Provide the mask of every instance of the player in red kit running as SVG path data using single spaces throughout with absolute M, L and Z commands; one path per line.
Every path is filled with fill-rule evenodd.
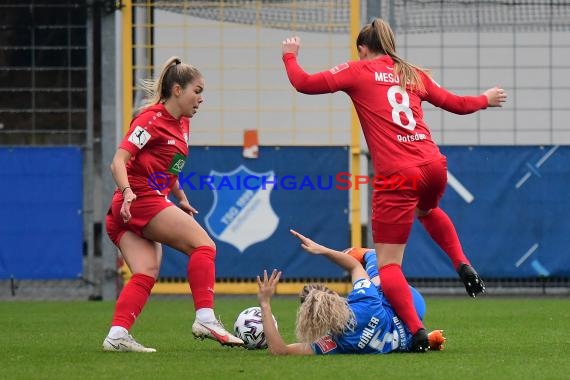
M 189 256 L 187 274 L 197 316 L 191 328 L 195 337 L 213 339 L 224 345 L 242 345 L 243 341 L 229 333 L 216 318 L 213 310 L 214 300 L 215 264 L 216 246 L 207 233 L 196 221 L 193 216 L 197 212 L 190 204 L 185 194 L 179 186 L 178 177 L 188 156 L 189 120 L 196 112 L 203 101 L 204 79 L 197 69 L 172 56 L 165 64 L 157 81 L 145 82 L 150 97 L 149 104 L 132 120 L 129 130 L 118 148 L 111 165 L 111 171 L 118 188 L 115 192 L 106 219 L 106 226 L 109 237 L 120 250 L 133 275 L 122 291 L 117 301 L 109 333 L 103 343 L 103 350 L 111 351 L 155 352 L 155 349 L 145 347 L 134 340 L 128 332 L 146 303 L 158 275 L 162 257 L 162 244 L 166 244 Z M 176 208 L 168 198 L 171 192 L 179 202 Z
M 404 186 L 395 189 L 384 185 L 380 179 L 375 183 L 372 201 L 372 227 L 380 274 L 386 298 L 413 334 L 412 351 L 425 352 L 428 347 L 427 334 L 414 309 L 408 285 L 401 268 L 405 246 L 409 236 L 414 217 L 416 215 L 429 234 L 449 257 L 465 285 L 469 295 L 474 296 L 486 290 L 483 282 L 464 254 L 453 224 L 445 212 L 437 206 L 447 183 L 447 169 L 446 160 L 431 137 L 430 132 L 423 119 L 421 101 L 427 101 L 436 106 L 456 114 L 466 114 L 490 107 L 500 106 L 507 99 L 504 90 L 497 87 L 489 89 L 479 96 L 459 96 L 451 93 L 434 82 L 424 70 L 397 56 L 394 35 L 389 25 L 381 19 L 375 19 L 372 23 L 364 26 L 357 37 L 356 43 L 360 60 L 347 62 L 326 71 L 310 75 L 301 68 L 297 61 L 300 39 L 294 36 L 283 41 L 282 50 L 284 64 L 290 81 L 297 91 L 307 94 L 319 94 L 343 91 L 349 95 L 357 112 L 363 132 L 369 148 L 376 176 L 386 178 L 395 175 L 415 181 L 417 186 Z

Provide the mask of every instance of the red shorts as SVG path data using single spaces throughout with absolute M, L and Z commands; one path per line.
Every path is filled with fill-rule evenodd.
M 106 216 L 106 228 L 109 237 L 117 247 L 123 234 L 127 231 L 133 232 L 143 238 L 142 230 L 151 220 L 156 215 L 161 211 L 166 208 L 174 204 L 164 196 L 148 196 L 138 197 L 130 206 L 131 218 L 128 223 L 124 222 L 120 214 L 123 201 L 122 193 L 116 191 L 112 199 L 111 205 Z
M 426 211 L 437 207 L 444 193 L 447 182 L 447 162 L 444 156 L 425 165 L 403 169 L 391 176 L 375 181 L 372 199 L 372 225 L 373 239 L 375 243 L 405 244 L 408 239 L 415 215 L 415 208 Z

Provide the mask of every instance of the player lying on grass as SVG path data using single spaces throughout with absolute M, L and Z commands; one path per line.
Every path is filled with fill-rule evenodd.
M 322 255 L 349 272 L 354 288 L 345 299 L 324 285 L 314 284 L 305 285 L 301 293 L 301 305 L 297 313 L 296 332 L 299 343 L 286 344 L 273 322 L 270 301 L 282 273 L 275 269 L 270 276 L 264 271 L 263 279 L 257 277 L 259 289 L 258 298 L 262 313 L 263 326 L 270 353 L 277 355 L 300 355 L 346 353 L 371 353 L 410 352 L 412 334 L 396 315 L 393 309 L 384 297 L 379 282 L 375 255 L 358 255 L 366 250 L 351 250 L 345 253 L 328 248 L 316 243 L 295 231 L 291 230 L 292 234 L 300 239 L 302 248 L 310 254 Z M 445 339 L 442 330 L 434 330 L 429 335 L 429 342 L 431 350 L 442 350 Z M 415 289 L 411 288 L 415 306 L 421 320 L 425 312 L 425 303 L 422 296 Z M 374 268 L 370 273 L 378 285 L 371 282 L 369 275 L 363 267 Z M 366 258 L 374 263 L 363 262 Z

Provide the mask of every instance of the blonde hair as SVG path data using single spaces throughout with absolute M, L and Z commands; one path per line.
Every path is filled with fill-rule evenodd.
M 356 41 L 356 46 L 366 46 L 371 52 L 376 53 L 385 54 L 391 57 L 394 62 L 394 70 L 400 79 L 400 87 L 404 89 L 408 86 L 413 90 L 420 93 L 425 93 L 425 86 L 420 75 L 420 71 L 429 76 L 429 70 L 419 67 L 408 62 L 396 53 L 396 46 L 394 34 L 388 23 L 379 18 L 375 18 L 372 23 L 364 26 L 361 30 Z
M 336 336 L 340 335 L 348 329 L 351 321 L 354 317 L 346 299 L 322 285 L 312 285 L 307 294 L 301 297 L 302 302 L 297 314 L 296 329 L 296 335 L 298 340 L 303 343 L 312 343 L 326 334 L 330 334 Z
M 155 105 L 161 102 L 164 102 L 172 96 L 172 88 L 175 84 L 179 84 L 183 88 L 189 83 L 202 76 L 199 70 L 191 65 L 182 62 L 179 57 L 173 56 L 167 59 L 159 75 L 158 79 L 145 79 L 140 82 L 140 87 L 146 94 L 146 100 L 140 108 L 141 110 L 149 106 Z
M 308 295 L 312 290 L 317 290 L 327 292 L 331 294 L 336 294 L 336 293 L 323 284 L 317 283 L 310 283 L 305 285 L 302 289 L 299 294 L 300 303 L 303 303 Z

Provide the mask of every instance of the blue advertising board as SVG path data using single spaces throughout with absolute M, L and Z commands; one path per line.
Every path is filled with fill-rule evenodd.
M 217 278 L 252 279 L 266 269 L 271 270 L 275 268 L 283 270 L 284 278 L 342 278 L 346 274 L 339 268 L 325 259 L 304 253 L 298 241 L 288 231 L 292 228 L 316 240 L 338 249 L 349 247 L 350 236 L 348 208 L 349 190 L 338 190 L 335 186 L 335 177 L 338 173 L 347 172 L 349 155 L 348 147 L 262 147 L 258 159 L 242 158 L 242 147 L 191 147 L 189 158 L 178 179 L 191 204 L 200 211 L 196 218 L 214 240 L 217 246 L 216 270 Z M 160 276 L 165 277 L 185 277 L 187 258 L 166 246 Z
M 449 173 L 448 186 L 440 206 L 446 211 L 453 221 L 466 254 L 480 273 L 486 278 L 570 277 L 570 222 L 568 216 L 570 212 L 570 146 L 478 147 L 442 147 L 442 152 L 447 156 Z M 439 278 L 456 277 L 448 258 L 432 240 L 419 223 L 415 222 L 405 256 L 403 268 L 407 277 Z
M 81 275 L 83 266 L 83 217 L 82 213 L 83 195 L 82 151 L 76 147 L 64 148 L 0 148 L 0 210 L 2 216 L 0 223 L 0 279 L 14 278 L 19 279 L 74 279 Z

